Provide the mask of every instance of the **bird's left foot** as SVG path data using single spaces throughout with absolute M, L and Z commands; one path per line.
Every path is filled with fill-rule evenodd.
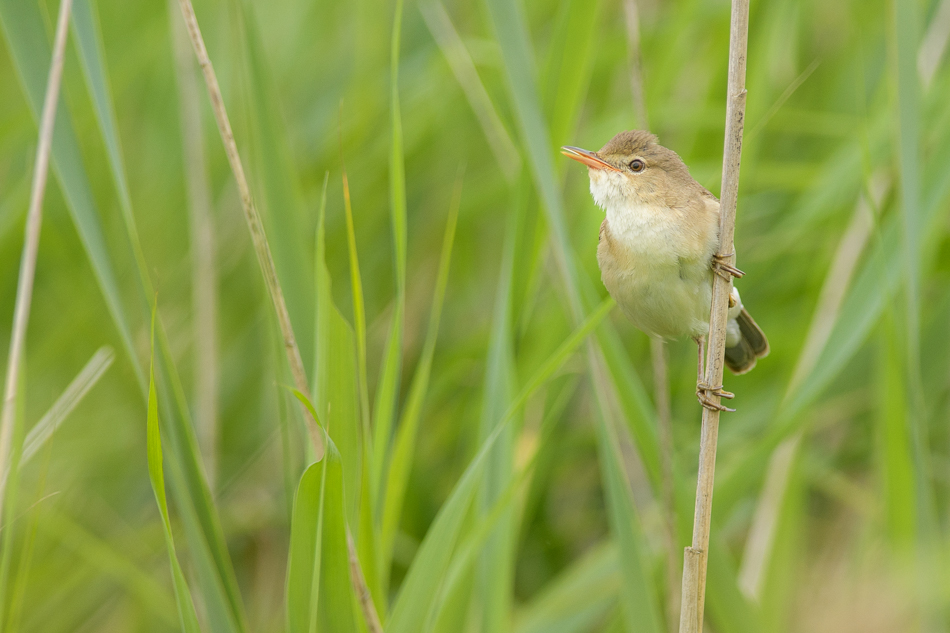
M 717 253 L 712 256 L 711 267 L 715 273 L 719 275 L 727 281 L 731 281 L 731 277 L 740 278 L 746 273 L 733 266 L 726 261 L 735 254 L 731 253 L 721 255 Z
M 724 390 L 722 385 L 716 386 L 711 386 L 704 382 L 697 382 L 696 395 L 698 400 L 702 406 L 710 410 L 721 411 L 734 412 L 736 409 L 728 408 L 720 403 L 714 402 L 710 396 L 714 395 L 724 399 L 733 399 L 736 395 Z

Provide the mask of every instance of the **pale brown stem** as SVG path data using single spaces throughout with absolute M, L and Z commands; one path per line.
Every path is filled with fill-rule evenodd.
M 42 207 L 47 179 L 53 133 L 62 75 L 65 48 L 72 0 L 61 0 L 58 16 L 51 61 L 39 130 L 39 137 L 25 231 L 25 236 L 14 309 L 14 316 L 8 360 L 2 413 L 0 417 L 0 473 L 6 473 L 10 466 L 19 372 L 24 349 L 30 312 L 42 220 Z M 4 505 L 6 484 L 5 478 L 0 485 L 0 516 Z
M 297 344 L 272 255 L 265 234 L 263 223 L 254 203 L 223 100 L 221 92 L 212 63 L 208 55 L 194 11 L 191 0 L 179 0 L 186 27 L 207 87 L 212 108 L 222 140 L 242 201 L 245 216 L 260 268 L 273 303 L 295 387 L 312 401 L 300 350 Z M 317 460 L 322 458 L 324 450 L 323 441 L 316 423 L 304 407 L 303 413 Z
M 746 94 L 745 85 L 748 27 L 749 0 L 733 0 L 730 30 L 730 51 L 720 216 L 720 241 L 718 255 L 725 263 L 732 264 L 733 247 Z M 699 562 L 696 582 L 695 605 L 689 604 L 692 600 L 692 589 L 684 589 L 681 610 L 680 632 L 697 633 L 702 630 L 715 467 L 715 461 L 720 411 L 704 406 L 703 411 L 692 544 L 692 549 L 699 552 Z M 707 385 L 722 385 L 725 360 L 725 342 L 728 306 L 732 283 L 730 278 L 714 274 L 705 381 Z M 718 405 L 721 397 L 714 391 L 708 395 Z M 697 616 L 694 620 L 690 615 L 694 608 Z
M 702 552 L 691 547 L 685 547 L 684 552 L 684 561 L 682 591 L 682 608 L 679 629 L 679 633 L 694 633 L 699 630 L 699 615 L 698 611 L 699 599 L 698 593 L 699 583 L 699 570 Z
M 209 487 L 213 492 L 217 475 L 218 399 L 217 293 L 216 284 L 214 227 L 209 179 L 206 164 L 202 130 L 198 80 L 191 57 L 189 39 L 183 24 L 174 13 L 174 0 L 169 0 L 170 15 L 180 101 L 180 120 L 189 211 L 192 267 L 192 288 L 196 418 L 195 423 Z
M 370 591 L 361 567 L 356 547 L 349 529 L 347 527 L 347 541 L 351 578 L 369 633 L 383 633 L 383 629 Z

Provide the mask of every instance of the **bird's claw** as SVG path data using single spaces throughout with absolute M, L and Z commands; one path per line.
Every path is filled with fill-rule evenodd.
M 734 412 L 735 410 L 714 401 L 709 397 L 713 395 L 723 399 L 733 399 L 736 395 L 724 390 L 722 385 L 716 386 L 711 386 L 704 382 L 697 382 L 696 395 L 698 400 L 702 406 L 708 409 L 718 411 Z
M 711 265 L 713 271 L 727 281 L 731 281 L 732 277 L 741 278 L 746 273 L 726 262 L 727 259 L 732 257 L 735 253 L 721 254 L 713 254 Z

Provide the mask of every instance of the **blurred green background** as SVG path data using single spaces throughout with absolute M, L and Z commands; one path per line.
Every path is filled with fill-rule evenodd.
M 165 631 L 190 626 L 179 613 L 145 455 L 150 300 L 158 293 L 156 373 L 172 531 L 201 631 L 366 631 L 346 562 L 345 517 L 385 631 L 560 632 L 676 631 L 681 548 L 689 544 L 701 410 L 694 397 L 695 349 L 690 341 L 668 343 L 673 452 L 668 466 L 656 411 L 649 340 L 613 309 L 586 344 L 569 338 L 605 297 L 594 255 L 602 214 L 589 198 L 585 171 L 557 154 L 564 143 L 597 149 L 618 131 L 640 127 L 631 93 L 629 11 L 621 0 L 501 0 L 428 2 L 195 0 L 196 11 L 275 259 L 319 415 L 340 453 L 302 473 L 313 459 L 268 296 L 177 3 L 75 0 L 28 337 L 18 434 L 57 427 L 50 439 L 31 435 L 33 452 L 8 482 L 0 564 L 0 629 L 12 631 Z M 724 416 L 720 433 L 706 623 L 711 631 L 943 631 L 950 628 L 950 397 L 950 239 L 950 77 L 944 57 L 950 25 L 948 0 L 752 1 L 748 56 L 748 99 L 736 238 L 742 297 L 771 340 L 771 355 L 746 377 L 726 376 L 738 412 Z M 730 9 L 726 0 L 638 0 L 642 77 L 651 131 L 683 157 L 697 181 L 719 193 Z M 57 2 L 0 0 L 0 350 L 8 347 L 41 104 Z M 88 392 L 71 411 L 52 408 L 89 361 Z M 355 241 L 349 242 L 342 176 L 346 164 Z M 362 283 L 352 284 L 355 253 Z

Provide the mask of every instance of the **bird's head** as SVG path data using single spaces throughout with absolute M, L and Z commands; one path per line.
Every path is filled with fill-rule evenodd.
M 684 163 L 676 153 L 658 144 L 656 136 L 646 131 L 633 130 L 622 132 L 613 137 L 606 145 L 596 152 L 570 146 L 561 147 L 563 154 L 586 165 L 589 169 L 590 189 L 596 203 L 605 210 L 609 208 L 617 209 L 637 205 L 675 207 L 680 196 L 693 193 L 692 188 L 697 186 Z

